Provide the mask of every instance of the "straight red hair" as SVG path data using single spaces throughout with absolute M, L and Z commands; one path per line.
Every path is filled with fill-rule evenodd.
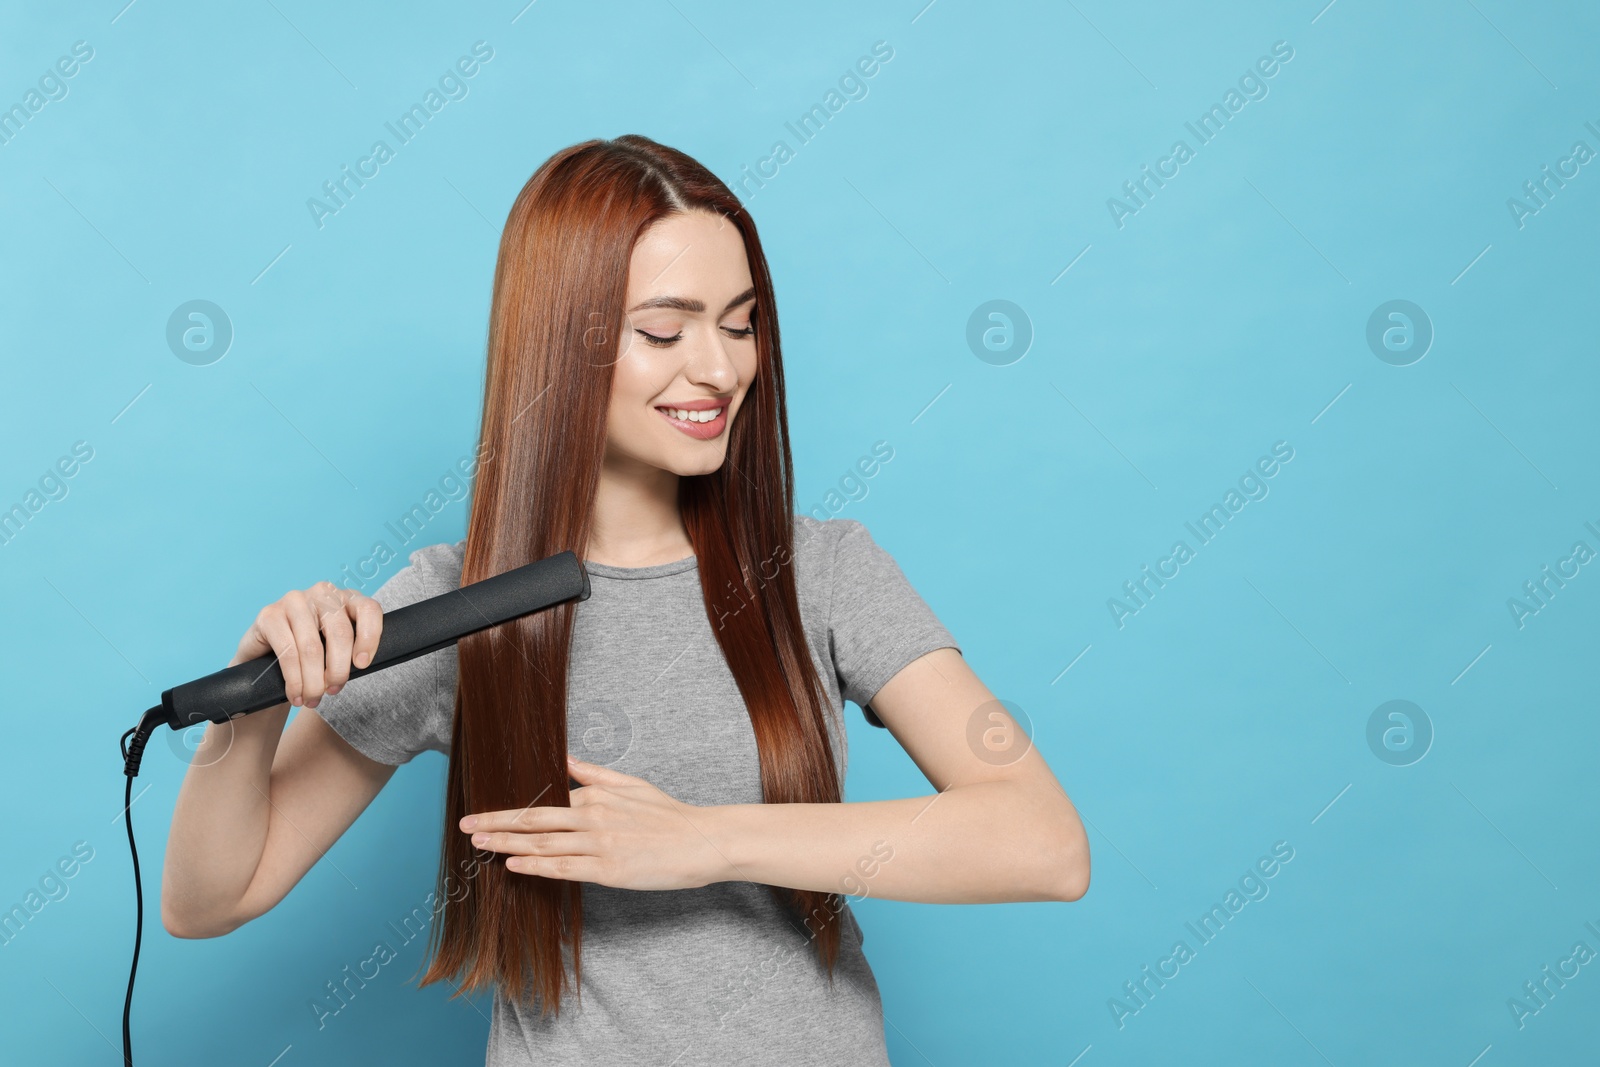
M 472 493 L 461 584 L 471 583 L 566 550 L 584 554 L 604 449 L 612 372 L 626 328 L 624 306 L 632 249 L 647 227 L 668 215 L 697 209 L 717 214 L 740 229 L 754 287 L 758 370 L 731 430 L 726 461 L 716 472 L 680 480 L 679 505 L 697 560 L 707 617 L 747 708 L 759 750 L 763 800 L 768 803 L 839 802 L 843 793 L 824 718 L 832 709 L 804 639 L 793 571 L 793 482 L 776 309 L 770 275 L 753 220 L 727 186 L 691 157 L 640 135 L 568 146 L 540 166 L 515 199 L 501 237 L 493 287 L 479 456 L 484 458 Z M 436 908 L 424 986 L 447 976 L 469 991 L 496 983 L 506 992 L 557 1015 L 563 992 L 581 988 L 582 883 L 509 872 L 497 858 L 483 861 L 457 824 L 467 813 L 571 804 L 566 763 L 568 660 L 576 604 L 569 603 L 461 639 Z M 813 939 L 818 957 L 832 977 L 840 939 L 838 894 L 768 887 Z

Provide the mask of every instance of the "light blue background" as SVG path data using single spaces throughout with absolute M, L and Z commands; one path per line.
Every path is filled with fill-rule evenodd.
M 1579 540 L 1600 551 L 1593 301 L 1600 176 L 1592 162 L 1519 228 L 1506 202 L 1600 124 L 1593 6 L 1509 2 L 1075 5 L 634 3 L 329 6 L 289 0 L 229 5 L 115 0 L 89 5 L 10 4 L 0 16 L 0 106 L 9 106 L 80 39 L 95 55 L 0 152 L 5 383 L 0 505 L 10 507 L 79 439 L 95 455 L 0 553 L 6 612 L 6 819 L 0 907 L 17 903 L 77 840 L 95 855 L 0 953 L 7 1052 L 18 1062 L 115 1062 L 134 918 L 116 739 L 165 688 L 223 666 L 259 606 L 353 563 L 475 443 L 490 285 L 500 221 L 538 163 L 572 142 L 638 131 L 693 154 L 730 184 L 785 139 L 796 154 L 748 200 L 768 249 L 780 302 L 801 502 L 810 508 L 880 439 L 896 455 L 840 513 L 864 521 L 959 638 L 980 677 L 1031 717 L 1039 746 L 1092 829 L 1093 887 L 1080 903 L 958 907 L 860 901 L 895 1064 L 1537 1064 L 1576 1061 L 1600 1037 L 1600 965 L 1588 965 L 1519 1029 L 1506 1002 L 1600 926 L 1595 759 L 1600 564 L 1590 563 L 1520 629 L 1506 603 Z M 415 942 L 320 1032 L 307 1003 L 432 890 L 445 761 L 431 754 L 410 765 L 278 908 L 221 940 L 180 941 L 159 926 L 164 837 L 185 764 L 156 736 L 133 808 L 148 894 L 134 1040 L 143 1064 L 481 1063 L 489 1007 L 409 985 L 424 950 Z M 494 59 L 321 230 L 305 205 L 479 39 Z M 1279 440 L 1295 457 L 1121 629 L 1106 605 Z M 1174 944 L 1278 840 L 1295 858 L 1121 1029 L 1107 1003 Z M 929 786 L 891 739 L 851 712 L 850 800 L 924 794 Z M 1368 315 L 1393 298 L 1420 304 L 1437 333 L 1424 359 L 1393 367 L 1366 346 Z M 168 315 L 193 298 L 225 308 L 236 337 L 220 362 L 193 367 L 166 347 Z M 1437 734 L 1421 762 L 1392 767 L 1367 747 L 1368 716 L 1393 698 L 1420 705 Z M 968 316 L 992 298 L 1019 304 L 1035 333 L 1025 357 L 998 367 L 967 348 Z M 1295 55 L 1206 146 L 1184 130 L 1280 40 Z M 895 54 L 809 144 L 785 129 L 881 39 Z M 1196 156 L 1119 229 L 1106 202 L 1183 136 Z M 466 507 L 455 502 L 426 529 L 426 542 L 462 537 Z

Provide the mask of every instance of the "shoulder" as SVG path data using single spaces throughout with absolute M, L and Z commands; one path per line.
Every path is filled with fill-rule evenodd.
M 799 514 L 796 518 L 796 544 L 800 546 L 803 537 L 806 547 L 796 549 L 800 580 L 817 582 L 831 590 L 850 590 L 854 595 L 876 597 L 901 594 L 909 588 L 909 579 L 895 555 L 875 538 L 861 521 L 849 518 L 816 519 Z
M 795 513 L 794 518 L 794 553 L 801 566 L 811 561 L 813 570 L 827 571 L 838 554 L 841 543 L 853 541 L 867 535 L 865 527 L 858 520 L 841 518 L 819 520 L 807 514 Z
M 409 554 L 408 563 L 388 579 L 372 595 L 387 611 L 459 588 L 464 558 L 465 540 L 453 543 L 443 542 L 418 548 Z
M 459 579 L 463 568 L 465 539 L 453 543 L 443 542 L 421 547 L 409 555 L 409 565 L 427 573 L 436 580 L 446 580 L 451 588 L 459 587 Z
M 794 516 L 796 555 L 806 551 L 831 559 L 837 558 L 841 554 L 860 553 L 880 548 L 865 525 L 858 520 L 850 518 L 835 518 L 820 520 L 806 514 L 798 513 Z
M 802 586 L 819 586 L 830 589 L 842 580 L 852 580 L 852 576 L 881 565 L 890 557 L 875 541 L 865 525 L 856 519 L 846 518 L 817 519 L 807 514 L 796 514 L 794 539 L 797 579 Z

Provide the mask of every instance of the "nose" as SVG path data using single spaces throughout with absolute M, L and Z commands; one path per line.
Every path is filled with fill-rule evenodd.
M 718 393 L 732 392 L 738 386 L 738 370 L 720 338 L 714 331 L 709 338 L 689 346 L 684 371 L 686 380 Z

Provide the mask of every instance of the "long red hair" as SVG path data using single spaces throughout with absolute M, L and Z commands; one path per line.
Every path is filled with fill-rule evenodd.
M 759 368 L 730 432 L 726 462 L 714 473 L 680 479 L 679 507 L 695 552 L 708 619 L 746 705 L 759 749 L 764 802 L 839 802 L 842 790 L 824 718 L 832 709 L 805 643 L 793 572 L 793 482 L 777 317 L 769 270 L 751 216 L 723 183 L 691 157 L 638 135 L 568 146 L 537 168 L 512 205 L 500 242 L 491 306 L 479 467 L 470 507 L 461 583 L 471 583 L 569 549 L 584 554 L 604 449 L 612 373 L 625 327 L 624 304 L 632 249 L 643 231 L 660 218 L 692 209 L 716 213 L 740 229 L 756 293 L 754 317 Z M 568 657 L 576 604 L 569 603 L 461 639 L 437 897 L 425 985 L 449 975 L 467 991 L 494 984 L 555 1014 L 569 982 L 581 983 L 582 883 L 507 872 L 501 862 L 482 861 L 458 824 L 467 813 L 569 804 L 567 725 Z M 840 940 L 837 894 L 769 887 L 806 927 L 831 978 Z

